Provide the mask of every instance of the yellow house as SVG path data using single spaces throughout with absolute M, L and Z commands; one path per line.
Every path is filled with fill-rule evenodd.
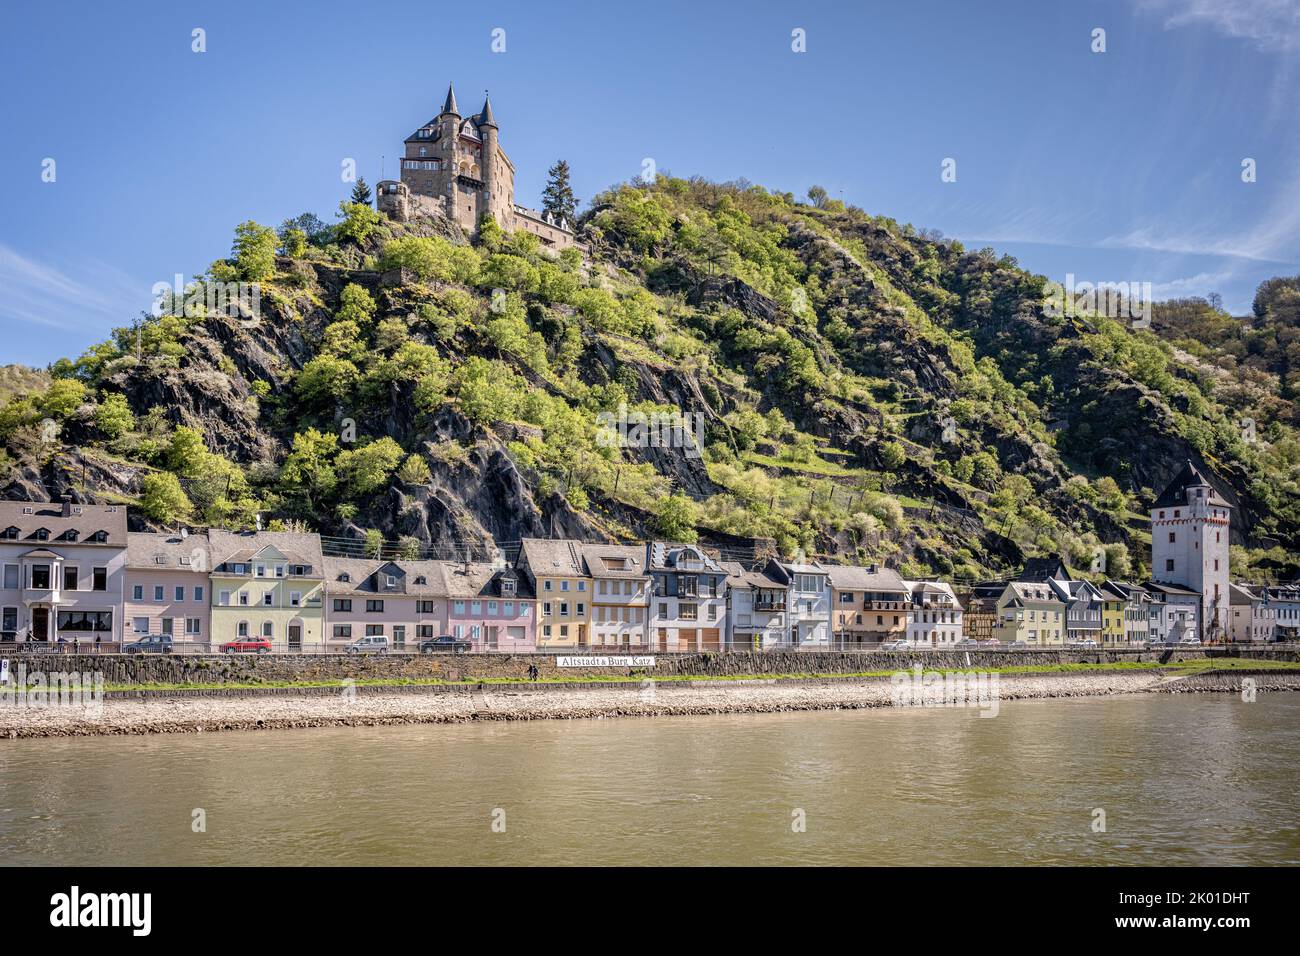
M 1127 643 L 1126 626 L 1126 615 L 1129 605 L 1129 596 L 1110 581 L 1106 581 L 1099 588 L 1103 598 L 1102 611 L 1102 646 Z
M 245 639 L 268 638 L 277 652 L 302 650 L 303 646 L 321 644 L 324 639 L 324 573 L 319 539 L 316 535 L 290 532 L 228 532 L 213 529 L 208 534 L 214 570 L 210 573 L 212 649 L 217 650 L 222 643 Z
M 592 580 L 586 573 L 580 543 L 573 541 L 524 538 L 516 568 L 533 583 L 537 605 L 537 648 L 566 647 L 587 647 L 590 643 Z
M 1051 587 L 1045 582 L 1026 582 L 1014 581 L 1007 584 L 998 602 L 998 609 L 992 635 L 1004 644 L 1019 641 L 1035 646 L 1061 646 L 1065 643 L 1066 625 L 1065 604 L 1057 598 Z

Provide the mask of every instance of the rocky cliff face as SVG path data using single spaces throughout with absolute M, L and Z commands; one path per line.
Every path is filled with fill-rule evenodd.
M 255 510 L 338 536 L 413 540 L 423 549 L 485 552 L 532 535 L 605 540 L 694 531 L 737 552 L 772 546 L 840 559 L 881 560 L 915 574 L 984 574 L 1013 567 L 1030 554 L 1065 552 L 1077 561 L 1107 544 L 1127 552 L 1126 571 L 1142 574 L 1149 554 L 1142 513 L 1188 457 L 1217 475 L 1234 506 L 1233 542 L 1245 546 L 1282 544 L 1281 570 L 1300 547 L 1296 479 L 1259 482 L 1285 468 L 1295 439 L 1289 422 L 1268 423 L 1269 442 L 1244 449 L 1229 426 L 1239 416 L 1211 354 L 1187 362 L 1155 337 L 1089 318 L 1055 320 L 1041 309 L 1042 280 L 985 251 L 977 254 L 835 203 L 818 210 L 757 190 L 666 180 L 654 189 L 625 187 L 603 196 L 581 225 L 592 256 L 561 261 L 523 240 L 490 236 L 472 253 L 455 225 L 435 219 L 379 223 L 363 238 L 338 234 L 276 260 L 257 319 L 215 313 L 150 337 L 119 334 L 103 355 L 52 370 L 87 387 L 79 406 L 57 409 L 49 380 L 23 379 L 1 417 L 7 497 L 140 501 L 149 476 L 173 471 L 187 492 L 212 474 L 224 477 L 227 500 L 190 514 L 238 523 Z M 652 445 L 611 450 L 594 440 L 596 415 L 621 407 L 697 414 L 705 436 L 700 455 Z M 177 465 L 177 434 L 190 428 L 201 437 L 208 458 Z M 104 423 L 110 397 L 123 396 L 133 419 L 123 432 Z M 169 520 L 153 500 L 131 514 L 142 528 Z M 300 448 L 311 431 L 332 441 L 315 458 Z M 57 420 L 56 439 L 35 441 L 40 421 Z M 1262 403 L 1271 386 L 1262 372 L 1249 394 Z

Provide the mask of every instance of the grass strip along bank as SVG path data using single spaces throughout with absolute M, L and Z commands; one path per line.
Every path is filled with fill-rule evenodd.
M 776 682 L 785 681 L 843 681 L 870 678 L 887 678 L 905 668 L 854 672 L 794 672 L 775 674 L 711 675 L 656 675 L 648 671 L 629 674 L 553 676 L 534 682 L 524 677 L 469 677 L 458 680 L 397 678 L 372 680 L 367 678 L 293 681 L 250 681 L 219 683 L 104 683 L 105 692 L 147 691 L 151 692 L 206 693 L 223 690 L 341 689 L 345 687 L 392 688 L 435 686 L 464 687 L 484 685 L 513 686 L 551 686 L 569 684 L 639 685 L 648 678 L 659 684 Z M 1174 676 L 1190 676 L 1212 672 L 1235 671 L 1263 671 L 1300 672 L 1300 662 L 1222 658 L 1187 660 L 1167 663 L 1149 662 L 1062 663 L 976 668 L 934 668 L 916 660 L 928 672 L 1018 675 L 1103 672 L 1156 672 Z M 0 687 L 0 694 L 15 692 L 13 687 Z

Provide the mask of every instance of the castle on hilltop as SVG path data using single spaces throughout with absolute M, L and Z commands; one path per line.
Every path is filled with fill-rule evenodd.
M 440 113 L 406 138 L 399 181 L 385 180 L 377 185 L 377 208 L 399 222 L 421 215 L 438 214 L 454 220 L 472 236 L 486 216 L 492 216 L 505 231 L 525 230 L 536 235 L 545 247 L 561 249 L 577 245 L 571 223 L 514 203 L 514 166 L 499 143 L 499 130 L 488 97 L 478 115 L 461 117 L 451 84 Z

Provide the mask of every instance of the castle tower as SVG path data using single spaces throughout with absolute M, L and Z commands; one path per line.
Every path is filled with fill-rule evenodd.
M 455 98 L 453 84 L 449 83 L 447 95 L 442 109 L 436 120 L 438 131 L 437 149 L 440 162 L 439 176 L 434 179 L 436 192 L 431 194 L 444 199 L 445 213 L 450 217 L 454 217 L 453 205 L 455 201 L 455 171 L 457 166 L 456 147 L 461 120 Z
M 511 224 L 498 208 L 497 200 L 494 192 L 497 178 L 496 167 L 498 160 L 498 129 L 491 109 L 490 98 L 485 97 L 484 106 L 478 118 L 477 124 L 482 143 L 481 150 L 481 164 L 485 213 L 494 216 L 503 228 L 509 229 Z
M 1179 585 L 1200 592 L 1200 636 L 1202 640 L 1223 640 L 1227 632 L 1229 617 L 1229 537 L 1231 509 L 1206 476 L 1189 460 L 1152 505 L 1152 575 L 1155 582 Z

